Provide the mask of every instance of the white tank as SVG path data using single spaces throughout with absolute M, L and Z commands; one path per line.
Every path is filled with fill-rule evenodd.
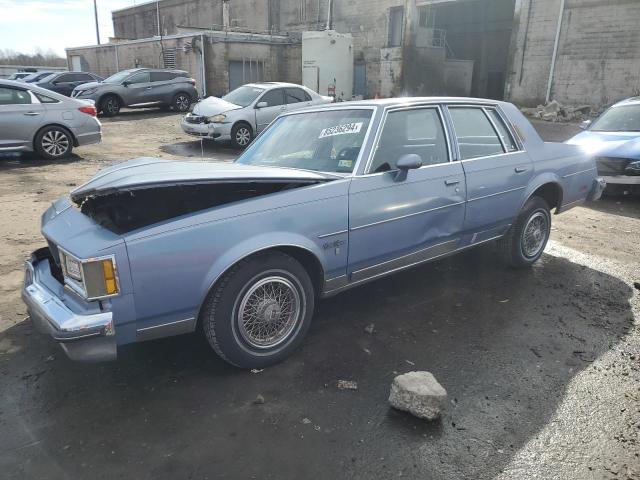
M 302 77 L 304 85 L 322 95 L 334 96 L 337 101 L 347 101 L 352 100 L 354 67 L 353 54 L 353 37 L 349 34 L 341 34 L 333 30 L 315 31 L 304 32 L 302 38 Z

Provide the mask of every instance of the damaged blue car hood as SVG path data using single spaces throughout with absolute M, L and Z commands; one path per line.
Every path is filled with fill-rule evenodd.
M 117 164 L 100 171 L 86 183 L 73 190 L 70 195 L 73 200 L 77 202 L 87 197 L 98 195 L 105 195 L 121 191 L 129 191 L 157 187 L 181 185 L 246 181 L 251 182 L 316 182 L 334 180 L 340 176 L 305 170 L 245 165 L 233 163 L 190 161 L 169 161 L 156 158 L 140 158 Z

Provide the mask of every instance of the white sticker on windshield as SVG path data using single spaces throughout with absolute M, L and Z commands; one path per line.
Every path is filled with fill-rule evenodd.
M 327 128 L 323 129 L 320 134 L 319 139 L 332 136 L 350 134 L 355 134 L 360 132 L 363 125 L 363 121 L 358 123 L 350 123 Z

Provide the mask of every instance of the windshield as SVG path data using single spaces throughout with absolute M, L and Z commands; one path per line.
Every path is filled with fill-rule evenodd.
M 226 95 L 221 98 L 230 103 L 240 106 L 244 107 L 248 106 L 255 101 L 258 97 L 265 90 L 257 87 L 242 86 L 232 91 Z
M 51 74 L 55 72 L 39 72 L 28 75 L 22 79 L 27 82 L 37 81 L 44 77 L 51 75 Z
M 594 131 L 613 132 L 640 132 L 640 104 L 635 105 L 630 105 L 614 107 L 609 109 L 599 118 L 595 121 L 590 130 Z
M 52 73 L 38 79 L 37 80 L 38 83 L 41 83 L 51 81 L 54 77 L 58 75 L 57 73 Z
M 253 143 L 236 162 L 250 165 L 284 167 L 336 173 L 351 173 L 354 168 L 372 117 L 372 110 L 355 109 L 353 110 L 330 110 L 291 115 L 278 118 L 270 128 Z
M 132 71 L 128 70 L 124 70 L 126 71 L 122 71 L 110 76 L 104 80 L 102 81 L 105 83 L 112 83 L 117 84 L 122 83 L 130 74 L 131 76 Z

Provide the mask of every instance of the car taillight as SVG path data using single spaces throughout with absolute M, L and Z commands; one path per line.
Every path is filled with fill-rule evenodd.
M 97 111 L 94 105 L 87 105 L 89 106 L 84 106 L 79 108 L 78 110 L 83 113 L 93 116 L 97 116 Z

